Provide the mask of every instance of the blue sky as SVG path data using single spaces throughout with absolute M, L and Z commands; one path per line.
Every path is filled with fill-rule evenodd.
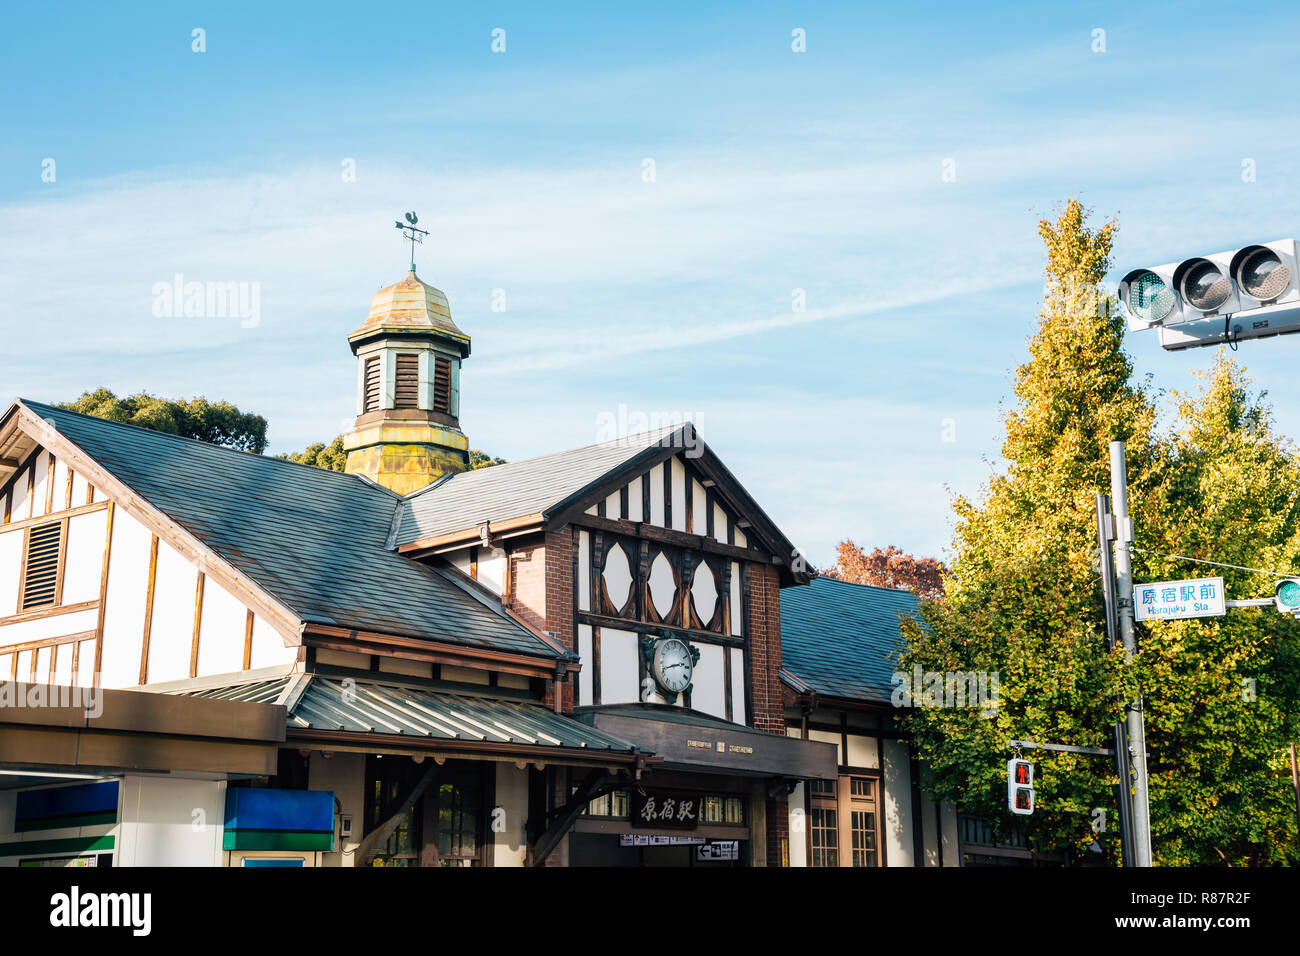
M 1113 279 L 1129 269 L 1299 233 L 1296 14 L 1277 7 L 1264 21 L 1215 4 L 816 4 L 656 5 L 172 4 L 27 5 L 6 10 L 0 57 L 0 393 L 63 401 L 91 387 L 226 399 L 269 418 L 273 452 L 333 438 L 353 413 L 355 370 L 344 336 L 361 322 L 374 291 L 402 277 L 406 251 L 391 222 L 410 208 L 433 233 L 417 254 L 421 277 L 447 291 L 456 320 L 475 340 L 462 383 L 462 423 L 475 448 L 518 459 L 596 441 L 600 416 L 629 412 L 684 414 L 814 563 L 828 562 L 839 537 L 940 555 L 950 539 L 949 491 L 974 494 L 999 461 L 1000 410 L 1035 323 L 1043 289 L 1036 221 L 1072 195 L 1120 222 Z M 260 323 L 247 329 L 236 318 L 155 318 L 152 288 L 180 273 L 186 280 L 259 283 Z M 1284 431 L 1300 435 L 1299 338 L 1243 344 L 1239 357 L 1270 395 Z M 1136 368 L 1164 388 L 1185 388 L 1213 351 L 1163 353 L 1151 334 L 1129 337 Z M 794 29 L 806 31 L 806 53 L 791 51 Z M 192 52 L 192 29 L 204 29 L 206 52 Z M 495 28 L 505 30 L 505 53 L 491 51 Z

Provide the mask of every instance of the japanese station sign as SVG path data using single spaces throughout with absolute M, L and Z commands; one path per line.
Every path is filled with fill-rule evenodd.
M 1159 582 L 1134 585 L 1134 608 L 1136 621 L 1183 619 L 1212 616 L 1222 616 L 1226 613 L 1223 581 L 1221 577 Z
M 633 827 L 659 829 L 665 828 L 695 830 L 699 822 L 699 794 L 690 792 L 651 790 L 639 791 L 634 788 L 631 792 L 630 822 Z

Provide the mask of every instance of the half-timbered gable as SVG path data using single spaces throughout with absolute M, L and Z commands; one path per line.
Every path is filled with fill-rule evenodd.
M 394 555 L 387 546 L 399 497 L 363 479 L 83 416 L 37 402 L 15 404 L 5 421 L 6 479 L 0 496 L 0 673 L 29 678 L 63 677 L 107 687 L 150 685 L 292 665 L 310 657 L 345 668 L 432 677 L 437 664 L 470 683 L 513 682 L 552 676 L 561 649 L 511 617 L 494 597 L 460 576 Z
M 572 707 L 644 702 L 694 710 L 745 726 L 754 718 L 754 669 L 761 661 L 760 692 L 769 706 L 773 695 L 766 676 L 771 637 L 764 628 L 759 648 L 751 650 L 750 618 L 762 574 L 772 575 L 774 584 L 805 581 L 795 551 L 688 424 L 520 462 L 450 475 L 404 500 L 394 540 L 399 553 L 432 560 L 443 558 L 499 595 L 506 605 L 577 652 L 579 665 L 565 692 Z M 670 698 L 646 670 L 649 643 L 670 633 L 684 638 L 697 654 L 689 689 Z M 764 608 L 756 617 L 765 625 L 771 612 Z
M 263 616 L 235 597 L 209 565 L 181 552 L 111 494 L 97 468 L 72 465 L 79 453 L 60 441 L 56 450 L 17 432 L 9 441 L 11 473 L 0 490 L 0 677 L 81 686 L 123 687 L 293 663 L 297 654 Z

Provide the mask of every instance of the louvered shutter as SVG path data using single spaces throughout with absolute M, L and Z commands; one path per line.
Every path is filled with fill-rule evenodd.
M 400 354 L 396 356 L 395 408 L 418 408 L 419 364 L 419 356 L 412 354 Z
M 435 358 L 434 389 L 434 411 L 450 415 L 451 367 L 450 360 L 443 358 Z
M 369 412 L 380 408 L 381 369 L 379 357 L 366 358 L 364 369 L 364 411 Z
M 63 526 L 61 522 L 34 527 L 30 530 L 24 572 L 22 610 L 55 604 L 56 597 Z

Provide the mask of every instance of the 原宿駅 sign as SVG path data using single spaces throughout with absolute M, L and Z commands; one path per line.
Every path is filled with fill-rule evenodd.
M 633 789 L 631 793 L 630 822 L 634 828 L 647 828 L 696 829 L 699 822 L 699 794 L 689 792 Z
M 1134 601 L 1135 617 L 1137 621 L 1160 620 L 1171 620 L 1212 616 L 1223 616 L 1225 612 L 1223 579 L 1219 577 L 1161 582 L 1134 585 Z

